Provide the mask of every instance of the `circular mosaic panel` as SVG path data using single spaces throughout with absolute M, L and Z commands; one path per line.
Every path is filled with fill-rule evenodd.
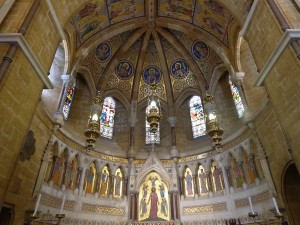
M 103 62 L 107 61 L 110 57 L 112 52 L 111 51 L 111 47 L 108 42 L 103 42 L 101 43 L 96 47 L 95 52 L 95 57 L 99 62 Z
M 203 41 L 199 40 L 198 40 L 194 42 L 192 46 L 192 53 L 195 59 L 198 60 L 203 61 L 207 59 L 209 55 L 209 48 Z
M 182 59 L 177 59 L 173 61 L 171 65 L 171 74 L 174 78 L 179 79 L 185 78 L 188 74 L 189 70 L 189 68 L 186 62 Z
M 145 82 L 145 83 L 150 84 L 155 84 L 153 83 L 157 84 L 160 81 L 161 77 L 161 73 L 159 68 L 155 66 L 151 65 L 151 66 L 146 67 L 143 72 L 143 78 Z
M 115 72 L 118 77 L 119 78 L 123 80 L 127 80 L 128 79 L 133 75 L 134 69 L 134 68 L 131 62 L 126 60 L 123 60 L 119 62 L 115 69 Z

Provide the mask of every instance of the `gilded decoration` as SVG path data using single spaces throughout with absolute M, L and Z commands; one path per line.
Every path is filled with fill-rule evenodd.
M 138 221 L 168 221 L 170 217 L 169 200 L 169 195 L 167 186 L 161 178 L 159 174 L 155 172 L 150 172 L 145 178 L 139 189 L 138 205 Z
M 121 216 L 125 214 L 125 208 L 121 208 L 109 207 L 97 205 L 92 205 L 84 203 L 81 210 L 84 212 L 94 212 L 98 214 L 107 215 L 117 216 Z
M 190 1 L 186 0 L 182 1 L 174 0 L 159 0 L 158 7 L 158 16 L 169 17 L 187 22 L 193 24 L 216 38 L 225 45 L 228 46 L 228 28 L 230 23 L 232 19 L 230 12 L 225 9 L 214 0 L 206 1 L 208 0 L 200 0 L 196 1 L 194 0 Z
M 76 15 L 71 19 L 71 23 L 74 27 L 76 31 L 76 46 L 77 48 L 84 42 L 89 38 L 99 31 L 109 26 L 109 20 L 108 16 L 107 7 L 104 1 L 99 1 L 93 0 L 82 7 Z
M 110 0 L 106 0 L 108 9 L 109 17 L 111 24 L 114 24 L 121 21 L 132 18 L 144 16 L 144 1 L 142 0 L 134 0 L 136 1 L 128 0 L 116 1 Z
M 60 208 L 62 203 L 62 198 L 53 197 L 53 196 L 46 194 L 43 193 L 41 199 L 41 204 L 55 208 Z M 76 203 L 76 201 L 70 200 L 65 200 L 64 206 L 64 210 L 66 210 L 73 211 L 75 207 Z
M 227 206 L 225 202 L 221 203 L 220 203 L 209 205 L 205 205 L 194 207 L 184 207 L 183 210 L 183 214 L 186 215 L 193 215 L 209 213 L 225 211 L 227 211 Z
M 271 198 L 271 195 L 269 191 L 265 191 L 251 197 L 252 204 L 258 204 L 267 201 Z M 242 198 L 244 199 L 239 199 L 234 201 L 235 205 L 235 208 L 240 208 L 249 207 L 249 202 L 248 198 Z

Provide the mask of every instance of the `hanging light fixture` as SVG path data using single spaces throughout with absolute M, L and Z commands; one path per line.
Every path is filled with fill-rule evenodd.
M 216 113 L 214 105 L 214 100 L 213 96 L 206 92 L 206 96 L 204 98 L 204 108 L 206 112 L 207 132 L 207 134 L 211 137 L 212 141 L 217 148 L 220 148 L 222 139 L 222 135 L 224 131 L 219 127 L 219 123 L 218 122 Z
M 91 111 L 88 122 L 88 127 L 86 131 L 84 133 L 86 140 L 87 148 L 93 148 L 96 141 L 100 134 L 100 126 L 101 104 L 100 106 L 101 100 L 100 95 L 100 91 L 98 91 L 96 96 L 93 99 L 93 103 L 91 107 Z
M 148 106 L 149 110 L 146 116 L 148 124 L 149 122 L 150 128 L 150 132 L 155 135 L 158 129 L 159 123 L 162 117 L 161 110 L 160 102 L 156 92 L 156 84 L 154 83 L 152 84 L 150 84 L 150 94 L 148 97 Z

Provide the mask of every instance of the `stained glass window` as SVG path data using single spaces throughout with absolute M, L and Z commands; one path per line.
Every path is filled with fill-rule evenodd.
M 154 135 L 151 131 L 150 125 L 147 121 L 147 119 L 145 119 L 146 127 L 146 144 L 150 144 L 154 143 L 159 144 L 160 142 L 160 125 L 158 125 L 158 128 L 156 133 Z M 150 108 L 153 106 L 149 105 L 146 109 L 146 115 L 150 112 Z M 159 113 L 159 109 L 157 107 L 157 109 Z
M 238 113 L 238 117 L 240 118 L 242 117 L 244 112 L 244 108 L 239 92 L 238 87 L 234 84 L 233 83 L 230 79 L 229 77 L 229 82 L 231 90 L 231 91 L 235 105 Z
M 72 102 L 75 90 L 76 84 L 76 80 L 75 80 L 73 85 L 70 87 L 68 87 L 67 92 L 66 100 L 65 100 L 63 108 L 63 114 L 64 120 L 67 120 L 69 115 L 70 109 Z
M 112 97 L 106 97 L 104 100 L 101 117 L 100 124 L 100 132 L 101 136 L 111 139 L 112 139 L 113 133 L 114 122 L 115 110 L 115 102 Z
M 193 134 L 193 138 L 196 138 L 202 136 L 206 134 L 206 129 L 205 120 L 201 98 L 198 96 L 193 96 L 191 99 L 189 104 L 190 108 L 190 112 L 192 127 Z

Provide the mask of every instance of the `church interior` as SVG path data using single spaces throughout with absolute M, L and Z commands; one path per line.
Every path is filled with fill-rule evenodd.
M 1 225 L 37 224 L 88 225 L 219 225 L 260 224 L 296 225 L 300 223 L 300 15 L 300 0 L 294 0 L 49 0 L 0 0 L 0 221 Z

